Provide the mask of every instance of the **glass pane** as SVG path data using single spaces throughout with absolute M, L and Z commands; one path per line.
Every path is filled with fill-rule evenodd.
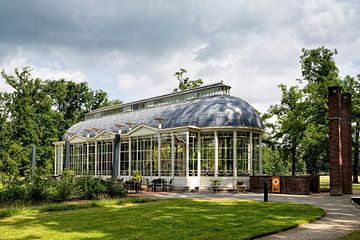
M 201 133 L 201 175 L 204 176 L 214 176 L 214 150 L 215 146 L 214 139 L 214 132 L 210 132 L 208 133 Z
M 233 176 L 233 146 L 234 148 L 233 139 L 233 132 L 219 132 L 218 135 L 218 175 L 221 176 Z
M 161 137 L 161 150 L 160 154 L 161 168 L 161 176 L 171 176 L 171 138 L 170 134 L 162 134 Z
M 192 176 L 197 176 L 198 172 L 197 170 L 198 158 L 198 133 L 194 132 L 190 132 L 189 137 L 189 175 Z
M 174 133 L 174 175 L 177 176 L 185 176 L 186 174 L 186 134 L 185 132 L 182 132 L 178 133 Z

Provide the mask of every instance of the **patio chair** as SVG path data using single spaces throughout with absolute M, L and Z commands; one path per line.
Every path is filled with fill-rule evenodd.
M 173 179 L 171 179 L 170 182 L 165 182 L 165 187 L 166 191 L 168 188 L 170 192 L 172 191 L 173 187 Z
M 149 181 L 149 179 L 146 179 L 147 189 L 148 192 L 151 188 L 153 191 L 152 187 L 153 189 L 153 185 L 152 182 Z
M 142 180 L 141 180 L 137 182 L 137 186 L 136 193 L 142 193 Z

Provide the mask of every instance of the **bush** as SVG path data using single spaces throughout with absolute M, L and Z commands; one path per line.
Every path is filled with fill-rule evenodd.
M 38 203 L 47 201 L 52 200 L 52 193 L 54 190 L 54 185 L 56 185 L 55 180 L 43 179 L 39 177 L 34 177 L 30 183 L 29 186 L 29 198 L 32 203 Z
M 109 197 L 121 197 L 126 195 L 126 189 L 123 187 L 124 186 L 116 181 L 110 180 L 107 181 L 103 181 L 105 182 L 103 183 L 106 187 L 106 192 Z
M 14 180 L 10 182 L 9 182 L 5 185 L 3 187 L 0 192 L 0 205 L 4 206 L 7 205 L 19 205 L 24 204 L 29 201 L 26 181 Z
M 31 179 L 15 180 L 4 182 L 0 190 L 0 207 L 5 206 L 25 205 L 30 203 L 53 202 L 60 202 L 75 199 L 95 199 L 107 197 L 121 197 L 126 195 L 126 190 L 121 184 L 111 180 L 105 181 L 101 181 L 98 179 L 88 176 L 84 176 L 75 178 L 70 174 L 66 174 L 61 180 L 45 179 L 39 177 L 35 177 Z
M 52 193 L 51 200 L 53 201 L 60 202 L 70 200 L 74 198 L 74 184 L 72 179 L 64 178 L 58 181 L 54 181 L 56 182 L 55 187 Z
M 100 197 L 101 196 L 106 194 L 106 187 L 100 183 L 101 182 L 97 179 L 93 178 L 89 176 L 84 176 L 80 177 L 75 180 L 76 198 L 83 199 L 95 199 Z

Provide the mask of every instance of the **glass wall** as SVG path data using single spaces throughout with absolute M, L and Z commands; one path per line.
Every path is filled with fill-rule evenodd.
M 161 172 L 161 176 L 171 176 L 171 135 L 167 133 L 163 134 L 161 134 L 161 143 L 160 158 Z
M 252 168 L 252 173 L 255 174 L 259 174 L 260 172 L 260 146 L 260 135 L 258 134 L 253 134 L 252 138 L 253 144 L 252 142 L 253 147 L 252 152 L 252 163 L 253 161 Z
M 205 133 L 201 133 L 201 138 L 200 136 L 201 144 L 200 146 L 201 150 L 201 175 L 204 176 L 214 176 L 214 156 L 215 145 L 214 136 L 214 132 L 209 132 Z
M 151 163 L 152 167 L 152 176 L 157 176 L 159 175 L 158 168 L 158 158 L 159 154 L 158 143 L 158 135 L 153 135 L 152 138 L 152 149 L 153 155 Z
M 113 150 L 113 142 L 114 141 L 110 140 L 98 141 L 97 144 L 97 175 L 111 175 L 112 173 Z
M 87 144 L 85 143 L 76 143 L 70 145 L 70 170 L 75 171 L 73 172 L 77 175 L 81 175 L 86 173 L 87 161 Z
M 136 170 L 140 171 L 143 176 L 157 176 L 158 174 L 158 140 L 156 135 L 148 135 L 150 136 L 139 137 L 135 137 L 131 138 L 131 170 L 132 172 Z M 129 175 L 129 140 L 127 139 L 121 139 L 120 164 L 120 175 L 124 176 Z
M 189 132 L 189 176 L 198 176 L 199 172 L 203 176 L 215 176 L 215 157 L 218 159 L 218 176 L 234 176 L 234 158 L 237 162 L 237 176 L 243 176 L 260 173 L 260 164 L 261 138 L 260 134 L 240 131 L 236 131 L 236 145 L 234 145 L 234 131 L 217 131 L 217 138 L 218 146 L 217 157 L 215 154 L 215 135 L 213 131 L 210 132 Z M 139 170 L 143 176 L 159 176 L 159 158 L 161 166 L 160 171 L 160 176 L 186 176 L 186 140 L 187 132 L 176 132 L 172 133 L 165 133 L 160 135 L 161 142 L 159 147 L 159 134 L 138 137 L 126 138 L 120 138 L 120 176 L 127 176 L 132 175 L 129 171 L 129 148 L 131 143 L 131 171 Z M 75 174 L 79 175 L 88 173 L 94 175 L 111 176 L 113 163 L 113 140 L 101 140 L 97 141 L 91 140 L 87 142 L 70 144 L 70 170 L 73 170 Z M 55 145 L 56 174 L 61 174 L 62 165 L 65 154 L 63 145 Z M 200 169 L 198 169 L 198 154 L 200 146 Z M 236 154 L 234 157 L 234 151 L 236 147 Z
M 132 137 L 131 140 L 131 171 L 130 175 L 132 175 L 135 170 L 139 170 L 138 166 L 139 164 L 137 151 L 138 147 L 138 143 L 137 138 Z
M 132 171 L 136 170 L 140 171 L 143 176 L 151 176 L 151 168 L 153 157 L 152 136 L 147 136 L 143 137 L 133 138 L 131 140 L 132 147 L 131 145 L 132 157 Z
M 218 176 L 233 176 L 233 151 L 234 147 L 233 140 L 233 133 L 232 131 L 230 132 L 219 132 L 218 135 Z
M 121 138 L 120 147 L 120 174 L 121 176 L 125 176 L 129 175 L 129 139 L 127 139 Z
M 89 163 L 88 170 L 89 174 L 94 175 L 95 173 L 95 163 L 96 165 L 95 160 L 95 142 L 89 142 Z
M 198 133 L 194 132 L 190 132 L 189 137 L 189 176 L 197 176 L 198 174 Z
M 247 132 L 237 132 L 237 158 L 236 156 L 237 162 L 237 175 L 240 176 L 248 175 L 249 173 L 249 160 L 250 138 L 250 134 Z
M 180 133 L 174 133 L 174 175 L 177 176 L 185 176 L 186 174 L 186 133 Z

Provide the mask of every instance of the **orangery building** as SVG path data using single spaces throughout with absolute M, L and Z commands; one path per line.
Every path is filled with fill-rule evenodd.
M 91 175 L 103 178 L 129 179 L 135 170 L 141 171 L 143 178 L 151 180 L 161 178 L 172 181 L 175 188 L 204 189 L 208 188 L 212 179 L 219 179 L 222 188 L 232 188 L 240 181 L 248 185 L 250 175 L 262 174 L 262 140 L 263 126 L 259 116 L 254 108 L 244 100 L 230 95 L 230 87 L 221 82 L 185 91 L 177 92 L 119 105 L 94 110 L 86 114 L 85 120 L 70 127 L 61 141 L 55 143 L 55 175 L 61 175 L 64 169 L 70 169 L 77 175 Z

